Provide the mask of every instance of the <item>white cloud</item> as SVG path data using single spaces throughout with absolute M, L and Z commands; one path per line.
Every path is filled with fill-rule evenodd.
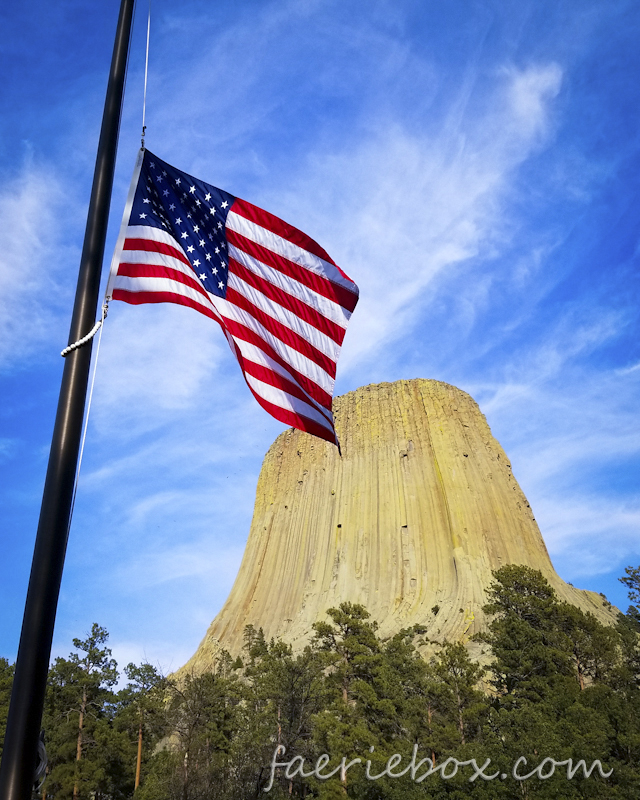
M 229 584 L 229 577 L 237 572 L 244 549 L 242 545 L 224 546 L 218 543 L 214 546 L 210 538 L 208 542 L 204 540 L 194 543 L 184 544 L 176 540 L 159 552 L 143 553 L 129 563 L 121 565 L 114 577 L 124 585 L 135 578 L 137 586 L 143 589 L 185 579 L 204 579 L 212 585 Z
M 227 355 L 228 347 L 215 323 L 192 310 L 166 304 L 138 307 L 112 301 L 110 312 L 105 324 L 96 380 L 93 418 L 99 429 L 127 436 L 155 426 L 177 411 L 189 408 L 201 393 L 204 385 L 215 379 L 220 359 Z
M 558 95 L 562 80 L 562 70 L 558 64 L 552 63 L 521 70 L 512 67 L 504 70 L 509 78 L 506 95 L 508 106 L 512 113 L 506 123 L 515 134 L 515 141 L 535 142 L 546 134 L 549 122 L 548 107 L 550 101 Z
M 12 438 L 1 437 L 0 440 L 0 463 L 11 458 L 15 452 L 19 440 Z
M 560 323 L 535 346 L 530 345 L 525 358 L 515 355 L 505 373 L 512 376 L 492 386 L 466 387 L 479 399 L 494 433 L 509 455 L 515 475 L 529 500 L 556 566 L 566 579 L 609 573 L 637 554 L 640 529 L 640 493 L 631 486 L 625 488 L 625 475 L 637 468 L 640 460 L 640 434 L 637 423 L 637 373 L 599 367 L 587 358 L 599 345 L 603 345 L 623 327 L 622 319 L 605 311 L 589 328 Z M 567 323 L 576 317 L 570 312 L 563 323 Z
M 65 343 L 57 316 L 61 303 L 61 299 L 60 266 L 70 260 L 77 262 L 75 252 L 63 246 L 60 225 L 65 199 L 62 186 L 54 170 L 49 167 L 36 164 L 28 158 L 16 176 L 6 182 L 0 196 L 0 366 L 18 362 L 46 337 L 54 336 L 61 350 Z
M 316 154 L 285 191 L 279 186 L 275 188 L 283 216 L 315 234 L 341 266 L 362 286 L 361 300 L 347 336 L 341 371 L 368 357 L 380 358 L 381 346 L 402 337 L 414 324 L 436 292 L 435 278 L 482 254 L 484 262 L 501 252 L 512 233 L 513 218 L 505 206 L 519 167 L 540 146 L 551 115 L 550 102 L 558 91 L 562 70 L 554 63 L 523 71 L 505 70 L 482 118 L 463 115 L 439 134 L 419 136 L 384 118 L 379 120 L 379 132 L 356 145 L 345 146 L 343 150 Z M 475 299 L 490 292 L 490 276 L 474 276 Z M 467 325 L 472 325 L 474 301 L 466 307 Z
M 622 375 L 626 375 L 634 373 L 640 371 L 640 362 L 632 365 L 628 367 L 617 370 L 617 374 Z
M 637 553 L 640 530 L 640 501 L 620 501 L 602 496 L 590 496 L 577 493 L 562 497 L 552 496 L 537 503 L 537 519 L 545 533 L 545 539 L 552 557 L 562 571 L 578 577 L 590 576 L 608 573 L 619 564 L 627 562 Z

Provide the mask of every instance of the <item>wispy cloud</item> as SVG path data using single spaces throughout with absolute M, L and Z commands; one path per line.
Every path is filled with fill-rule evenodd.
M 519 359 L 517 351 L 505 370 L 503 383 L 470 386 L 512 461 L 514 473 L 528 497 L 557 568 L 566 579 L 619 571 L 628 561 L 637 558 L 640 529 L 640 495 L 637 485 L 625 486 L 626 477 L 640 466 L 640 435 L 637 424 L 638 372 L 599 367 L 588 358 L 625 329 L 623 317 L 605 309 L 587 325 L 570 325 L 571 313 L 535 345 L 530 344 Z
M 99 364 L 99 379 L 96 389 L 96 422 L 101 430 L 105 425 L 117 429 L 121 434 L 132 435 L 132 423 L 138 432 L 150 425 L 158 424 L 158 413 L 163 418 L 189 406 L 202 391 L 203 384 L 215 381 L 219 361 L 228 348 L 220 336 L 218 326 L 193 311 L 168 304 L 138 308 L 115 303 L 106 323 Z
M 637 363 L 627 367 L 616 370 L 619 375 L 626 375 L 634 373 L 640 371 L 640 362 Z
M 229 575 L 234 575 L 238 569 L 243 550 L 242 545 L 212 548 L 211 543 L 200 541 L 201 549 L 191 543 L 172 542 L 170 546 L 162 552 L 153 552 L 149 554 L 141 554 L 131 563 L 121 567 L 116 577 L 123 582 L 129 582 L 135 578 L 138 586 L 143 589 L 185 579 L 204 579 L 212 585 L 225 584 L 229 586 Z
M 5 460 L 11 458 L 16 449 L 17 441 L 16 439 L 8 438 L 0 438 L 0 462 Z
M 557 7 L 541 25 L 535 4 L 465 9 L 466 23 L 460 27 L 459 6 L 410 3 L 343 4 L 336 0 L 293 1 L 210 8 L 206 3 L 161 9 L 154 19 L 147 114 L 149 147 L 170 162 L 280 215 L 316 238 L 361 286 L 362 298 L 349 329 L 338 371 L 339 392 L 380 380 L 420 376 L 448 380 L 477 398 L 530 500 L 554 557 L 571 574 L 602 574 L 598 535 L 606 541 L 609 561 L 632 554 L 639 496 L 627 477 L 640 457 L 636 432 L 639 364 L 629 338 L 638 313 L 618 296 L 599 296 L 585 263 L 591 243 L 580 226 L 583 213 L 597 241 L 608 242 L 613 218 L 604 222 L 593 210 L 608 208 L 601 187 L 620 178 L 620 159 L 638 150 L 628 122 L 604 102 L 602 59 L 593 44 L 604 24 L 618 22 L 623 4 L 590 4 L 588 13 Z M 263 454 L 282 427 L 255 404 L 215 323 L 186 308 L 113 305 L 106 323 L 61 604 L 57 639 L 67 641 L 94 620 L 110 628 L 119 660 L 161 659 L 164 652 L 186 661 L 227 593 L 249 528 L 255 485 Z M 23 366 L 37 343 L 65 340 L 81 237 L 75 194 L 92 167 L 88 114 L 72 124 L 66 105 L 50 151 L 76 154 L 71 170 L 27 158 L 0 194 L 0 363 Z M 140 58 L 131 65 L 111 234 L 113 240 L 130 171 L 139 130 Z M 74 89 L 74 108 L 98 108 L 102 96 L 87 94 L 84 82 Z M 609 247 L 596 272 L 609 280 L 619 266 Z M 605 131 L 617 133 L 616 150 L 602 146 Z M 115 597 L 108 608 L 96 594 Z M 199 30 L 199 47 L 192 47 L 194 27 Z M 632 275 L 633 247 L 625 270 Z M 64 314 L 55 304 L 64 293 Z
M 65 201 L 63 188 L 54 168 L 37 164 L 28 157 L 15 176 L 6 182 L 0 196 L 0 365 L 13 364 L 23 358 L 53 330 L 58 333 L 61 296 L 60 267 L 75 252 L 63 245 L 59 224 Z
M 639 553 L 638 541 L 640 530 L 640 501 L 616 500 L 602 496 L 592 496 L 577 493 L 567 496 L 548 496 L 537 503 L 537 518 L 545 532 L 545 538 L 556 567 L 569 579 L 606 574 L 613 570 L 618 574 L 622 574 L 623 568 L 631 561 L 636 560 Z
M 288 207 L 325 241 L 332 241 L 332 254 L 362 286 L 361 302 L 351 326 L 340 369 L 345 370 L 367 358 L 379 359 L 381 346 L 406 336 L 434 297 L 437 276 L 482 253 L 484 261 L 499 253 L 510 233 L 511 216 L 506 212 L 506 201 L 519 166 L 541 145 L 552 109 L 550 104 L 560 85 L 561 71 L 557 65 L 546 65 L 522 71 L 505 71 L 483 116 L 457 119 L 456 128 L 437 135 L 420 137 L 387 120 L 380 120 L 380 132 L 336 152 L 317 154 L 294 179 L 290 190 L 280 194 L 280 203 Z M 488 292 L 490 276 L 474 276 L 475 295 Z M 469 303 L 466 313 L 472 317 L 476 303 Z

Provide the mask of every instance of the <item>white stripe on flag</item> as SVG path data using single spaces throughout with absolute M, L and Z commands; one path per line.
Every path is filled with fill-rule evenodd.
M 144 250 L 124 250 L 121 259 L 121 264 L 144 264 L 162 266 L 178 271 L 190 277 L 195 279 L 195 275 L 192 268 L 176 257 L 167 254 Z
M 247 312 L 224 299 L 212 296 L 212 301 L 221 316 L 245 326 L 255 333 L 272 347 L 283 360 L 292 366 L 294 370 L 317 385 L 331 396 L 335 381 L 330 375 L 315 362 L 292 347 L 283 342 L 268 331 L 252 316 Z
M 297 384 L 297 379 L 292 371 L 287 370 L 280 364 L 272 359 L 257 346 L 244 340 L 232 337 L 245 360 L 259 365 L 284 378 L 289 380 L 293 383 Z M 306 392 L 300 387 L 299 387 L 308 399 L 309 404 L 317 408 L 318 411 L 326 416 L 332 417 L 330 412 L 325 409 Z
M 245 373 L 246 380 L 255 392 L 269 402 L 275 405 L 311 419 L 330 431 L 334 430 L 328 420 L 313 407 L 296 398 L 282 390 L 257 379 L 249 374 Z
M 293 262 L 313 272 L 317 275 L 341 286 L 352 292 L 354 288 L 354 283 L 343 276 L 335 266 L 282 237 L 243 217 L 231 210 L 227 217 L 226 226 L 231 230 L 236 232 Z
M 150 226 L 136 225 L 132 225 L 127 228 L 126 233 L 126 239 L 135 239 L 155 241 L 165 244 L 175 249 L 184 253 L 184 250 L 179 242 L 171 235 L 159 228 Z M 128 252 L 125 249 L 124 253 Z
M 230 243 L 229 248 L 229 255 L 260 278 L 268 282 L 301 301 L 315 310 L 321 315 L 325 317 L 346 329 L 351 313 L 340 305 L 292 278 L 269 266 Z
M 336 362 L 339 354 L 340 347 L 337 343 L 314 327 L 308 324 L 293 312 L 286 309 L 260 292 L 256 289 L 243 281 L 230 271 L 228 279 L 228 285 L 240 293 L 254 306 L 262 311 L 277 322 L 293 331 L 318 350 L 328 356 L 332 361 Z
M 206 296 L 194 289 L 180 282 L 168 278 L 148 277 L 132 277 L 117 275 L 112 288 L 133 293 L 141 293 L 145 292 L 154 293 L 168 292 L 185 297 L 213 312 L 216 311 L 208 294 Z

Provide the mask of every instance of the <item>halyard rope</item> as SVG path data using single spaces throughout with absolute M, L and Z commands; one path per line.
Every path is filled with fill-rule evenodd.
M 96 324 L 90 333 L 76 344 L 78 346 L 93 337 L 98 330 L 100 330 L 96 350 L 88 400 L 84 421 L 80 448 L 74 483 L 72 499 L 69 520 L 69 529 L 70 527 L 74 509 L 80 472 L 85 444 L 89 417 L 91 406 L 98 363 L 102 333 L 102 324 L 107 315 L 108 303 L 106 299 L 102 308 L 102 317 Z
M 145 69 L 144 83 L 143 102 L 142 127 L 141 145 L 144 149 L 145 142 L 146 126 L 145 122 L 146 112 L 146 99 L 147 89 L 148 67 L 149 52 L 150 30 L 151 0 L 149 0 L 148 14 L 147 35 L 146 46 Z
M 97 369 L 104 321 L 107 317 L 109 300 L 105 297 L 102 307 L 101 319 L 97 320 L 90 332 L 80 339 L 69 345 L 61 352 L 61 356 L 65 357 L 70 353 L 87 343 L 100 331 L 97 344 L 89 393 L 84 420 L 79 454 L 74 483 L 68 526 L 70 529 L 74 509 L 80 472 L 84 450 Z M 145 68 L 142 119 L 142 146 L 144 150 L 146 103 L 150 32 L 151 0 L 149 0 L 148 11 Z M 128 75 L 129 60 L 127 59 L 125 82 Z
M 75 342 L 69 345 L 61 351 L 61 356 L 65 358 L 68 354 L 82 346 L 92 339 L 102 326 L 107 315 L 108 305 L 107 301 L 104 302 L 102 310 L 103 311 L 102 316 L 95 324 L 89 333 Z

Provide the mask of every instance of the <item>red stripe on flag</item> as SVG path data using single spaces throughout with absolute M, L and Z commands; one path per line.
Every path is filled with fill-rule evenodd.
M 272 335 L 302 354 L 317 364 L 334 379 L 336 371 L 336 362 L 315 347 L 300 335 L 284 325 L 258 308 L 240 293 L 228 286 L 227 287 L 226 300 L 239 308 L 243 309 L 264 326 Z
M 224 325 L 234 339 L 245 341 L 259 348 L 268 356 L 285 369 L 293 373 L 304 390 L 317 402 L 324 407 L 330 410 L 332 406 L 332 396 L 319 385 L 310 379 L 296 371 L 294 367 L 278 354 L 273 347 L 256 332 L 236 321 L 225 318 Z
M 329 337 L 339 345 L 341 345 L 345 334 L 345 329 L 336 324 L 302 301 L 265 280 L 234 259 L 229 258 L 230 267 L 235 275 L 273 301 L 292 312 L 297 316 Z
M 266 400 L 253 390 L 251 386 L 247 383 L 248 386 L 258 403 L 269 413 L 275 418 L 287 425 L 300 429 L 334 444 L 336 443 L 336 437 L 333 431 L 321 425 L 315 421 L 284 408 L 275 405 Z
M 280 255 L 232 230 L 227 228 L 226 232 L 228 241 L 239 249 L 286 276 L 290 277 L 330 300 L 338 304 L 352 313 L 358 301 L 358 294 L 349 291 L 343 287 L 287 259 Z
M 303 232 L 266 211 L 257 207 L 246 201 L 236 198 L 230 209 L 235 213 L 289 241 L 301 248 L 332 264 L 343 274 L 332 259 L 320 245 Z
M 300 400 L 315 410 L 324 417 L 326 410 L 317 403 L 295 383 L 265 366 L 252 361 L 244 357 L 241 353 L 237 356 L 240 364 L 245 373 L 290 395 Z
M 136 250 L 148 252 L 155 252 L 167 255 L 175 258 L 183 262 L 189 266 L 192 266 L 181 250 L 166 243 L 147 239 L 127 238 L 124 243 L 123 250 L 128 250 L 132 251 Z
M 192 308 L 209 317 L 220 324 L 219 318 L 213 310 L 209 309 L 186 296 L 166 291 L 162 292 L 154 291 L 130 292 L 130 291 L 117 288 L 113 290 L 113 299 L 123 301 L 135 305 L 150 303 L 161 303 L 165 302 L 177 304 Z
M 118 276 L 137 278 L 156 278 L 167 279 L 179 282 L 197 291 L 209 300 L 209 296 L 198 280 L 187 275 L 179 270 L 174 269 L 163 265 L 143 264 L 137 263 L 121 263 L 118 269 Z

